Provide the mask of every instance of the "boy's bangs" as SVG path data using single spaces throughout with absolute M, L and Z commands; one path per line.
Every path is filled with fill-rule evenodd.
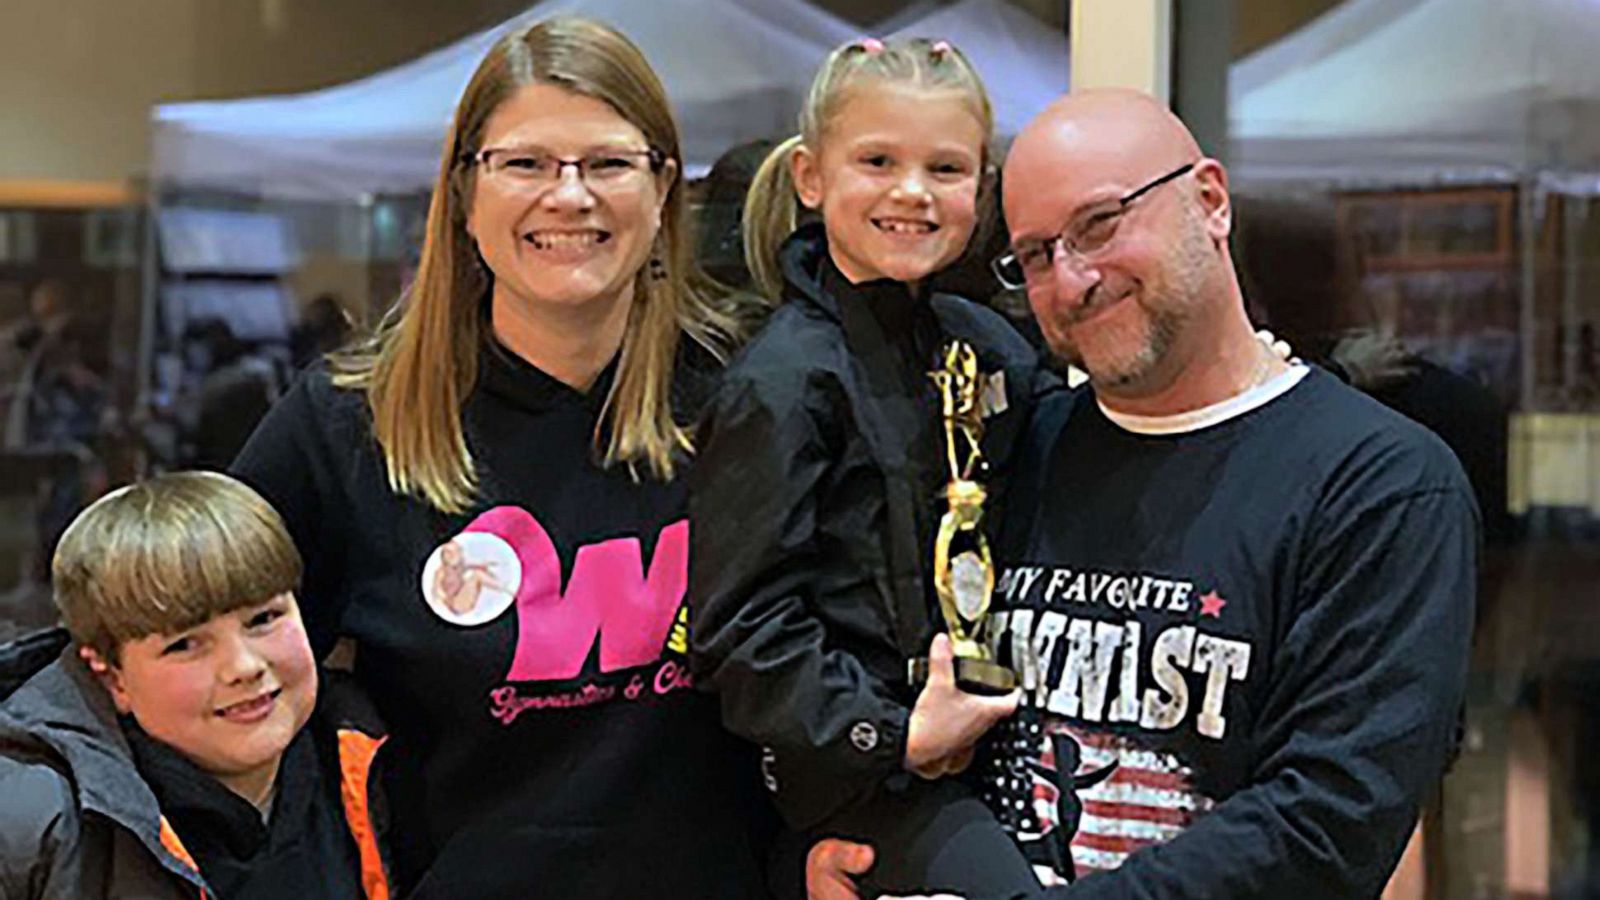
M 115 658 L 115 648 L 125 641 L 188 630 L 222 614 L 253 606 L 297 588 L 301 573 L 301 559 L 280 517 L 262 497 L 240 482 L 219 473 L 189 472 L 166 475 L 113 492 L 92 505 L 69 527 L 57 549 L 54 571 L 56 601 L 70 630 L 79 641 Z
M 144 534 L 125 534 L 108 549 L 96 592 L 109 637 L 120 643 L 154 634 L 168 634 L 193 628 L 217 616 L 262 603 L 272 597 L 296 589 L 300 573 L 298 554 L 268 524 L 252 516 L 234 516 L 227 524 L 205 510 L 191 510 L 186 524 L 148 522 Z

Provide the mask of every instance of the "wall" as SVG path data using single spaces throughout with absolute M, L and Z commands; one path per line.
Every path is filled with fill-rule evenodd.
M 0 165 L 0 179 L 58 179 L 116 181 L 142 176 L 148 168 L 148 111 L 154 103 L 308 90 L 336 84 L 393 66 L 522 11 L 531 0 L 69 0 L 5 0 L 0 5 Z M 873 21 L 910 5 L 900 0 L 819 0 L 818 5 L 852 21 Z M 1048 24 L 1064 22 L 1065 0 L 1016 0 Z
M 524 0 L 475 0 L 466 3 L 417 0 L 7 0 L 0 4 L 0 160 L 0 179 L 122 180 L 144 175 L 148 164 L 150 106 L 161 102 L 307 90 L 343 82 L 402 62 L 504 18 L 528 5 Z
M 0 178 L 121 179 L 144 170 L 148 142 L 146 120 L 149 105 L 159 98 L 190 96 L 194 92 L 196 0 L 128 0 L 124 2 L 93 2 L 89 0 L 8 0 L 0 5 L 0 110 Z
M 1344 0 L 1236 0 L 1232 33 L 1233 56 L 1238 58 L 1269 44 L 1326 11 L 1340 4 Z

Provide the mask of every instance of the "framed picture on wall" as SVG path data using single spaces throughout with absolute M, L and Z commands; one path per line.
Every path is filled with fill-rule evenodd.
M 38 232 L 36 215 L 32 210 L 0 210 L 0 264 L 25 265 L 34 263 L 38 256 Z
M 131 268 L 138 266 L 140 255 L 139 224 L 140 217 L 139 210 L 133 206 L 87 210 L 83 215 L 83 260 L 86 265 L 96 268 Z
M 1512 263 L 1515 248 L 1516 192 L 1511 186 L 1344 194 L 1337 198 L 1338 229 L 1366 273 L 1503 267 Z

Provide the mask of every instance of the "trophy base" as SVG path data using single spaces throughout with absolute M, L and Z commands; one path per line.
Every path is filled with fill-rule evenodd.
M 1010 693 L 1017 686 L 1017 677 L 1015 672 L 992 661 L 974 658 L 958 657 L 953 660 L 957 685 L 966 692 L 980 695 L 1000 696 Z M 928 680 L 929 660 L 925 657 L 908 660 L 909 680 L 914 687 L 920 688 Z

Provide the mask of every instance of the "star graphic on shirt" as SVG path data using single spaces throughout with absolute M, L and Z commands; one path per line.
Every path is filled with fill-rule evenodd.
M 1227 601 L 1214 590 L 1200 596 L 1201 606 L 1200 615 L 1220 618 L 1222 609 L 1227 605 Z

